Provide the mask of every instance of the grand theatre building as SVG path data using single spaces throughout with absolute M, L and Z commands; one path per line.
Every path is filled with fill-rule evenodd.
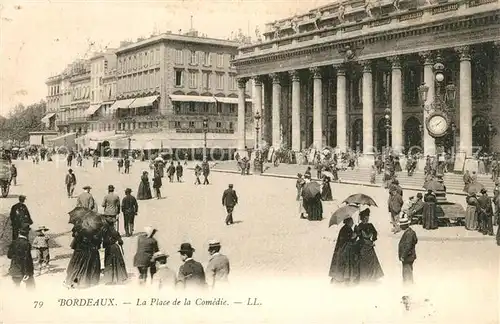
M 254 106 L 261 115 L 261 141 L 276 147 L 283 144 L 296 151 L 311 147 L 336 147 L 342 151 L 359 150 L 367 153 L 389 146 L 404 152 L 413 146 L 421 146 L 426 154 L 434 154 L 442 150 L 458 150 L 471 156 L 479 146 L 484 151 L 500 151 L 500 9 L 498 0 L 427 0 L 391 1 L 352 0 L 315 9 L 306 14 L 288 18 L 268 24 L 261 41 L 240 48 L 234 63 L 240 78 L 240 87 L 252 77 L 255 85 Z M 442 111 L 445 118 L 437 118 L 430 123 L 437 110 Z

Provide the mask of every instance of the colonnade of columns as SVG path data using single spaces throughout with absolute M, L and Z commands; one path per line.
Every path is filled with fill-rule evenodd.
M 466 152 L 467 156 L 472 155 L 472 101 L 471 78 L 471 58 L 468 45 L 454 49 L 459 55 L 460 61 L 459 112 L 460 150 Z M 387 58 L 391 65 L 391 107 L 392 148 L 396 150 L 402 150 L 404 145 L 403 134 L 403 87 L 401 57 L 396 56 Z M 374 130 L 374 95 L 372 69 L 373 61 L 358 61 L 362 68 L 362 100 L 363 138 L 362 149 L 365 154 L 373 153 L 375 145 L 373 136 Z M 337 148 L 345 153 L 347 149 L 348 116 L 347 97 L 348 93 L 345 64 L 333 65 L 336 75 L 336 92 Z M 322 149 L 323 127 L 323 76 L 321 67 L 311 67 L 309 71 L 313 80 L 313 146 L 317 149 Z M 291 149 L 295 151 L 301 151 L 301 81 L 298 70 L 292 70 L 285 74 L 290 78 L 291 89 Z M 268 75 L 272 81 L 272 110 L 271 117 L 272 139 L 271 143 L 274 148 L 279 147 L 281 136 L 280 118 L 281 108 L 282 74 L 274 73 Z M 429 52 L 418 53 L 423 61 L 423 81 L 429 88 L 426 105 L 429 106 L 435 99 L 435 77 L 433 69 L 435 53 Z M 244 91 L 247 78 L 240 78 L 239 83 L 238 120 L 238 148 L 242 150 L 245 146 L 245 108 Z M 423 126 L 423 137 L 424 154 L 434 155 L 436 152 L 435 141 Z M 262 75 L 254 78 L 255 93 L 254 97 L 255 109 L 260 110 L 262 106 Z M 423 125 L 430 112 L 423 108 Z

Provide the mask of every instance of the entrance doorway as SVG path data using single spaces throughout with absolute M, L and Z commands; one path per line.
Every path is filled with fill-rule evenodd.
M 483 116 L 478 116 L 473 119 L 472 126 L 472 137 L 473 153 L 480 152 L 489 152 L 490 148 L 489 132 L 487 120 Z
M 352 128 L 351 137 L 351 148 L 352 150 L 357 152 L 362 150 L 363 136 L 363 123 L 362 119 L 356 119 L 353 124 Z
M 420 129 L 421 121 L 415 117 L 411 117 L 406 120 L 404 127 L 405 133 L 405 154 L 412 148 L 418 147 L 422 148 L 423 146 L 421 133 Z
M 377 124 L 377 148 L 378 152 L 383 152 L 383 149 L 389 145 L 390 146 L 392 141 L 391 134 L 389 134 L 389 143 L 387 143 L 386 136 L 386 122 L 384 118 L 380 118 Z
M 328 146 L 334 148 L 337 146 L 337 124 L 336 120 L 335 120 L 330 123 L 329 127 Z

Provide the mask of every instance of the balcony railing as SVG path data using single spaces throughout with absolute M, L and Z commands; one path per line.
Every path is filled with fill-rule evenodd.
M 142 122 L 159 121 L 167 119 L 168 117 L 164 115 L 156 114 L 151 114 L 147 115 L 140 115 L 130 116 L 116 117 L 116 119 L 120 122 Z
M 177 128 L 175 129 L 176 133 L 203 133 L 205 129 L 201 128 Z M 234 130 L 230 129 L 214 128 L 209 128 L 207 131 L 207 133 L 214 133 L 233 134 L 234 132 Z

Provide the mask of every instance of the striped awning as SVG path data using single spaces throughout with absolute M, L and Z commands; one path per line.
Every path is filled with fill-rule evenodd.
M 150 97 L 145 97 L 137 98 L 130 104 L 128 108 L 134 108 L 147 107 L 152 106 L 155 101 L 160 97 L 156 96 L 148 96 Z
M 50 119 L 54 117 L 57 114 L 55 113 L 49 113 L 45 115 L 41 120 L 41 122 L 46 123 L 48 123 Z
M 214 103 L 216 102 L 215 98 L 211 96 L 203 96 L 183 95 L 169 95 L 170 99 L 175 102 L 197 102 Z
M 94 105 L 90 105 L 90 106 L 84 113 L 86 117 L 90 117 L 91 116 L 96 112 L 98 111 L 101 106 L 101 104 L 92 104 Z
M 134 98 L 130 98 L 132 99 L 127 99 L 119 100 L 115 101 L 113 105 L 110 107 L 110 111 L 114 111 L 118 109 L 124 109 L 129 108 L 129 106 L 134 102 L 132 101 L 137 100 Z

